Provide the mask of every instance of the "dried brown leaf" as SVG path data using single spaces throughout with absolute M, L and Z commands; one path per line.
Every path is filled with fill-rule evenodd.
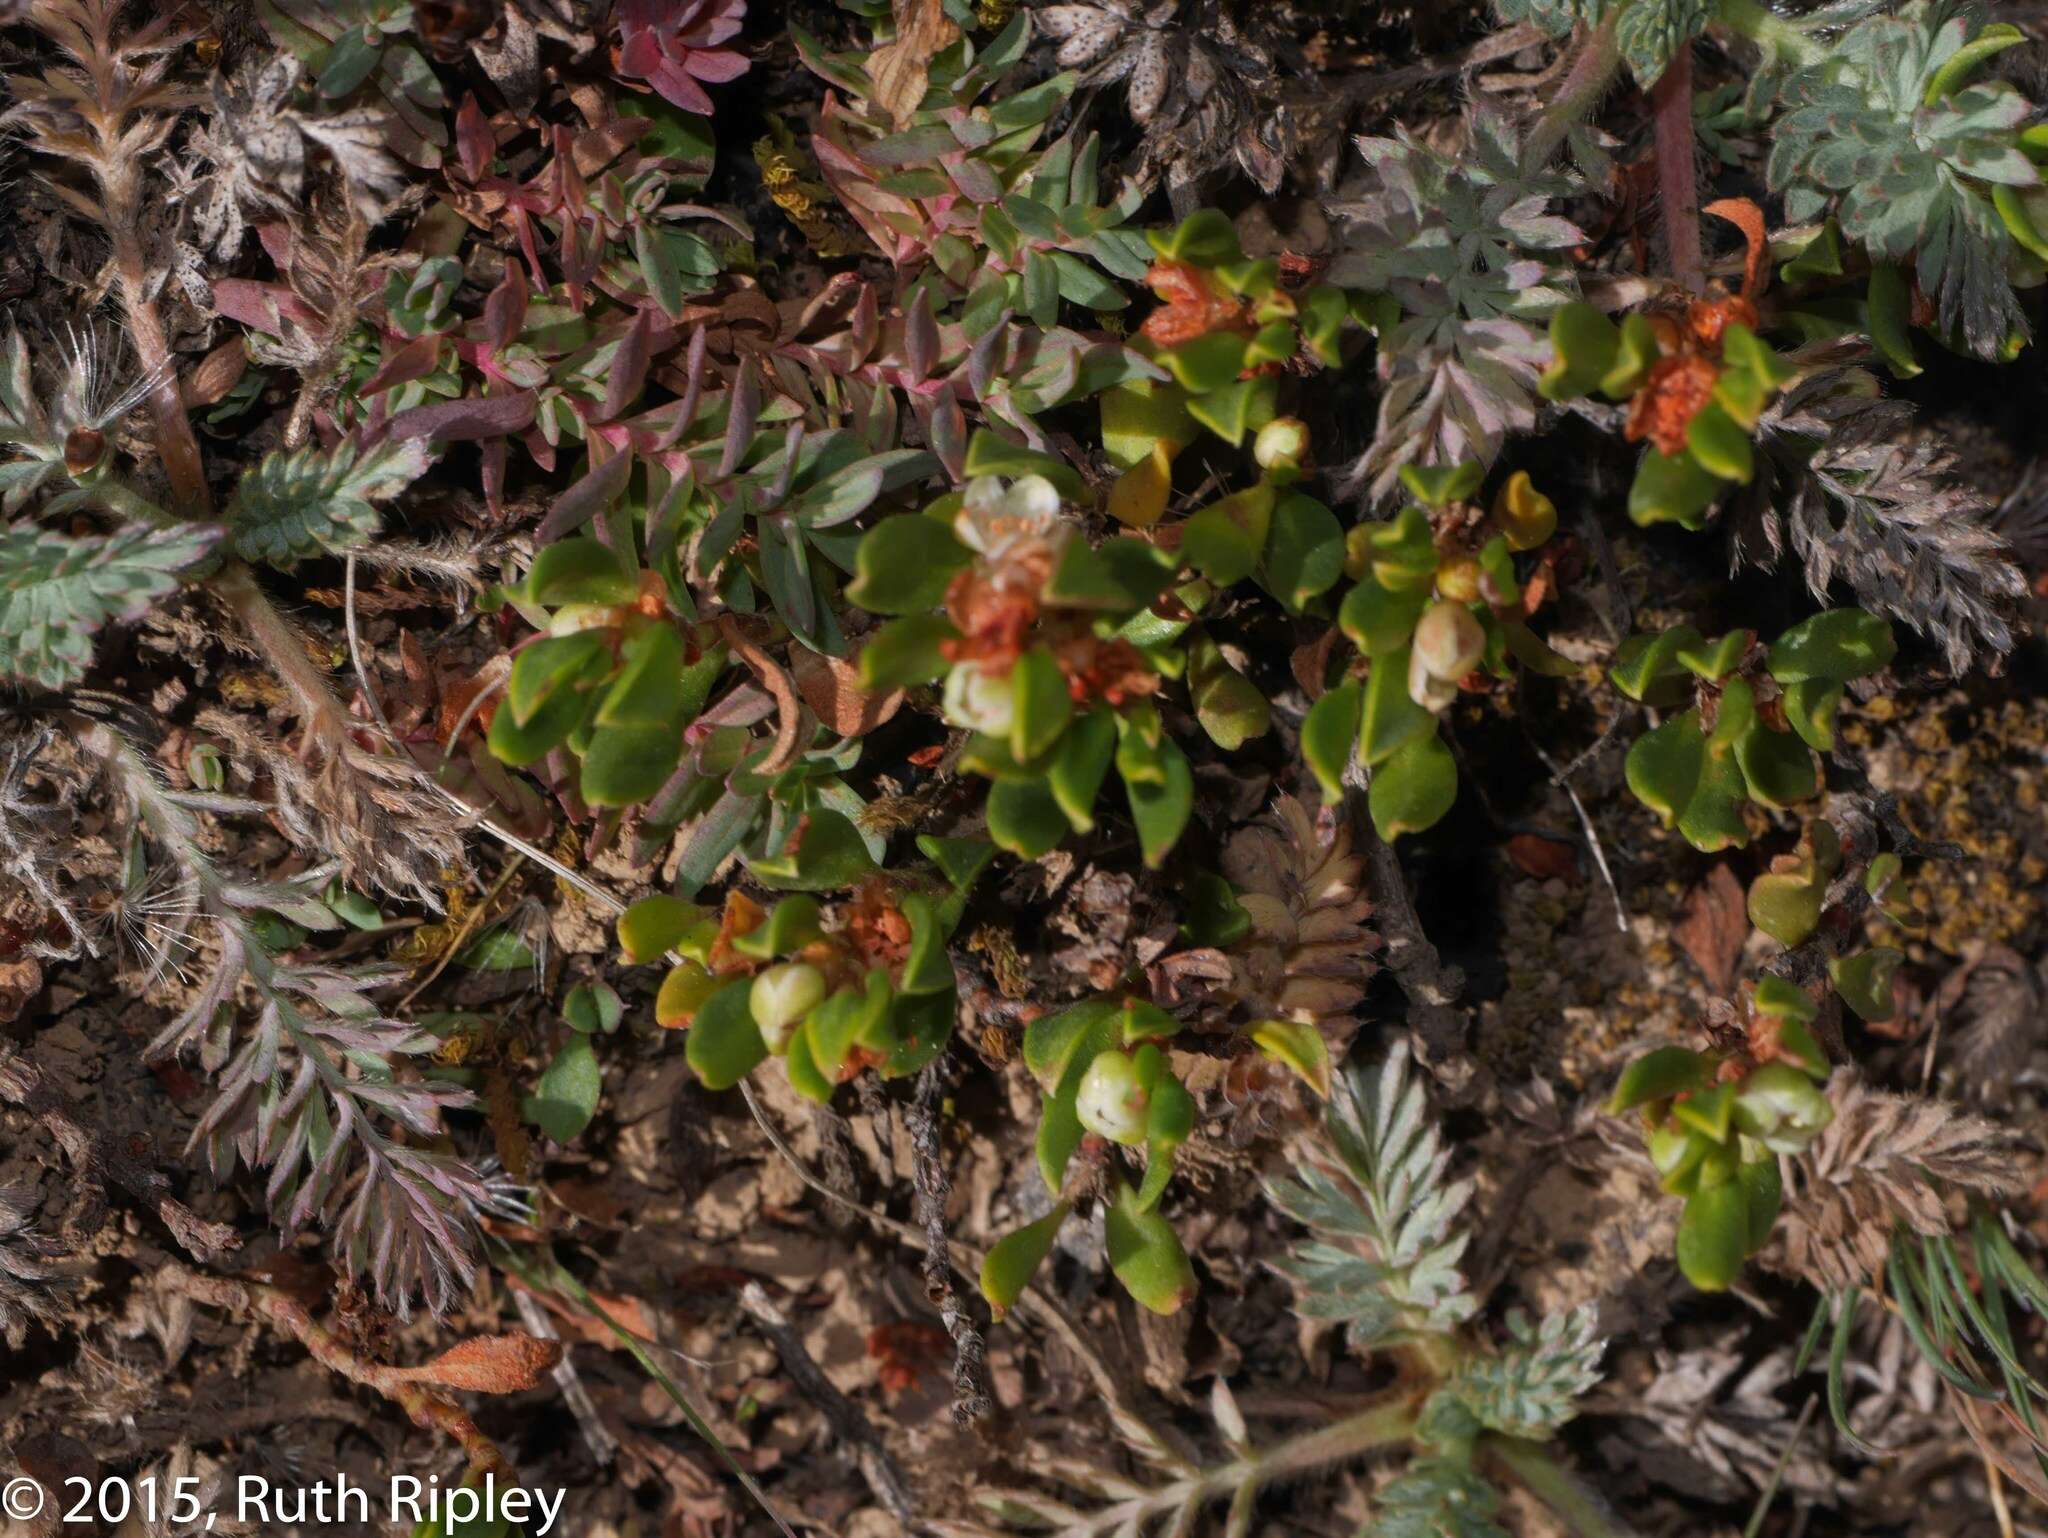
M 562 1343 L 517 1332 L 477 1337 L 459 1343 L 430 1361 L 415 1367 L 392 1369 L 392 1375 L 400 1380 L 430 1383 L 443 1388 L 497 1394 L 521 1392 L 538 1386 L 543 1376 L 561 1361 Z
M 1716 994 L 1726 994 L 1733 985 L 1735 970 L 1750 930 L 1743 889 L 1725 861 L 1714 865 L 1706 879 L 1687 896 L 1683 915 L 1672 935 Z
M 1506 853 L 1511 863 L 1525 875 L 1541 880 L 1574 878 L 1579 871 L 1576 852 L 1571 845 L 1538 835 L 1524 833 L 1512 835 L 1506 846 Z
M 858 666 L 843 659 L 821 655 L 800 646 L 793 649 L 790 671 L 801 697 L 822 723 L 842 737 L 860 737 L 872 731 L 895 716 L 906 695 L 901 689 L 877 695 L 861 689 Z
M 1765 1255 L 1765 1263 L 1830 1290 L 1869 1283 L 1883 1267 L 1893 1230 L 1902 1225 L 1919 1234 L 1940 1235 L 1951 1232 L 1947 1196 L 1960 1190 L 1990 1195 L 2013 1195 L 2027 1185 L 2020 1163 L 2018 1134 L 1946 1102 L 1870 1090 L 1848 1070 L 1838 1070 L 1828 1087 L 1835 1119 L 1792 1164 L 1779 1239 Z
M 888 111 L 897 130 L 907 128 L 928 87 L 928 68 L 931 60 L 960 37 L 959 27 L 944 14 L 942 0 L 891 0 L 896 30 L 896 40 L 872 52 L 867 70 L 875 87 L 875 100 Z

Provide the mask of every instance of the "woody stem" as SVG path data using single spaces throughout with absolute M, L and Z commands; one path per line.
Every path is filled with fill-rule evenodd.
M 1704 290 L 1705 279 L 1696 173 L 1693 119 L 1692 60 L 1689 46 L 1681 46 L 1651 92 L 1657 170 L 1668 263 L 1672 275 L 1685 290 L 1697 294 Z
M 1532 128 L 1524 150 L 1527 164 L 1538 167 L 1547 164 L 1564 142 L 1571 129 L 1589 115 L 1611 83 L 1621 61 L 1614 16 L 1610 16 L 1584 37 L 1561 89 Z

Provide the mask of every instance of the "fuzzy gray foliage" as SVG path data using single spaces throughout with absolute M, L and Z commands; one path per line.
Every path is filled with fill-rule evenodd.
M 1954 477 L 1954 455 L 1933 439 L 1913 437 L 1911 407 L 1876 395 L 1871 380 L 1855 371 L 1833 370 L 1809 375 L 1772 406 L 1763 419 L 1756 479 L 1746 492 L 1733 550 L 1735 564 L 1769 565 L 1795 555 L 1815 596 L 1822 599 L 1837 580 L 1852 590 L 1862 607 L 1902 621 L 1938 645 L 1951 670 L 1960 674 L 1981 653 L 2004 654 L 2014 645 L 2007 613 L 2025 591 L 2025 581 L 1993 526 L 1990 501 Z
M 14 1351 L 23 1348 L 29 1323 L 52 1321 L 56 1312 L 54 1292 L 69 1281 L 48 1263 L 63 1253 L 59 1245 L 36 1232 L 30 1222 L 36 1203 L 34 1191 L 25 1188 L 0 1187 L 0 1334 Z
M 1281 1210 L 1316 1230 L 1312 1237 L 1274 1265 L 1296 1285 L 1296 1309 L 1307 1317 L 1343 1320 L 1354 1348 L 1364 1351 L 1398 1331 L 1446 1332 L 1471 1316 L 1477 1305 L 1457 1267 L 1471 1236 L 1456 1225 L 1473 1192 L 1472 1181 L 1447 1179 L 1451 1153 L 1428 1109 L 1426 1094 L 1404 1047 L 1396 1047 L 1374 1073 L 1353 1066 L 1339 1082 L 1330 1104 L 1326 1128 L 1343 1173 L 1302 1164 L 1298 1179 L 1269 1182 L 1268 1195 Z
M 446 1110 L 470 1104 L 469 1093 L 421 1077 L 420 1066 L 441 1044 L 430 1031 L 386 1015 L 370 995 L 393 974 L 378 967 L 348 969 L 271 952 L 259 920 L 273 914 L 315 930 L 338 925 L 317 896 L 336 869 L 328 865 L 283 882 L 250 881 L 216 864 L 205 847 L 201 815 L 261 813 L 264 805 L 236 797 L 173 791 L 126 739 L 106 728 L 98 743 L 111 780 L 167 869 L 168 890 L 154 908 L 155 941 L 168 966 L 198 953 L 195 932 L 211 929 L 214 952 L 194 997 L 151 1046 L 159 1054 L 194 1046 L 218 1073 L 218 1095 L 193 1132 L 218 1175 L 239 1162 L 262 1174 L 273 1217 L 287 1233 L 323 1222 L 346 1272 L 367 1279 L 381 1304 L 405 1316 L 417 1295 L 438 1315 L 474 1280 L 480 1214 L 509 1210 L 503 1186 L 457 1156 L 434 1151 Z
M 1380 405 L 1374 443 L 1349 472 L 1347 486 L 1378 499 L 1394 494 L 1403 464 L 1492 463 L 1508 433 L 1533 429 L 1536 411 L 1535 384 L 1551 350 L 1541 324 L 1572 295 L 1570 274 L 1549 258 L 1585 239 L 1578 227 L 1548 209 L 1575 186 L 1571 177 L 1527 165 L 1514 129 L 1497 109 L 1474 103 L 1465 153 L 1451 156 L 1406 136 L 1355 140 L 1368 168 L 1368 180 L 1357 194 L 1329 208 L 1345 226 L 1345 248 L 1329 268 L 1330 281 L 1391 297 L 1402 313 L 1379 336 Z

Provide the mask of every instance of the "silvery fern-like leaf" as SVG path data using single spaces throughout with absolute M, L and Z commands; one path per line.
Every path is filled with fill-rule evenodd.
M 1522 1310 L 1511 1311 L 1507 1320 L 1512 1342 L 1497 1358 L 1472 1360 L 1451 1388 L 1474 1418 L 1486 1428 L 1514 1437 L 1544 1439 L 1577 1414 L 1577 1399 L 1599 1382 L 1598 1363 L 1606 1343 L 1594 1336 L 1594 1310 L 1588 1307 L 1549 1315 L 1535 1325 Z
M 1471 1316 L 1477 1304 L 1457 1267 L 1470 1236 L 1454 1228 L 1473 1192 L 1472 1182 L 1445 1179 L 1450 1158 L 1404 1047 L 1397 1047 L 1374 1074 L 1353 1065 L 1340 1081 L 1326 1117 L 1329 1143 L 1342 1165 L 1341 1173 L 1304 1165 L 1297 1180 L 1272 1181 L 1266 1189 L 1277 1206 L 1318 1233 L 1274 1265 L 1296 1286 L 1296 1307 L 1303 1315 L 1344 1321 L 1353 1346 L 1362 1351 L 1399 1333 L 1445 1333 Z
M 1452 1458 L 1420 1459 L 1376 1494 L 1373 1519 L 1360 1531 L 1359 1538 L 1509 1538 L 1495 1519 L 1501 1499 L 1493 1486 L 1465 1463 Z
M 1657 83 L 1681 48 L 1686 48 L 1703 32 L 1715 9 L 1714 0 L 1637 0 L 1620 11 L 1616 24 L 1616 42 L 1638 84 L 1647 90 Z
M 378 968 L 345 969 L 273 954 L 255 920 L 278 911 L 319 928 L 339 925 L 316 900 L 336 866 L 319 867 L 282 883 L 244 881 L 215 862 L 204 841 L 201 812 L 250 810 L 238 798 L 172 790 L 126 737 L 100 726 L 89 741 L 152 847 L 166 858 L 215 938 L 216 959 L 185 1007 L 151 1046 L 159 1054 L 202 1040 L 218 1069 L 218 1096 L 193 1130 L 218 1174 L 239 1162 L 262 1175 L 272 1217 L 286 1233 L 324 1223 L 347 1273 L 366 1278 L 379 1303 L 405 1317 L 417 1295 L 438 1315 L 474 1277 L 481 1214 L 511 1212 L 507 1191 L 476 1167 L 431 1146 L 444 1134 L 443 1112 L 470 1103 L 469 1093 L 423 1077 L 420 1068 L 441 1043 L 430 1031 L 385 1015 L 369 995 L 392 976 Z
M 365 450 L 348 439 L 330 451 L 311 446 L 269 454 L 241 479 L 227 513 L 235 552 L 246 560 L 288 569 L 303 559 L 322 553 L 338 553 L 371 539 L 379 528 L 379 516 L 372 502 L 396 496 L 424 472 L 431 458 L 423 441 L 385 441 Z
M 170 529 L 131 528 L 111 535 L 71 535 L 29 526 L 0 530 L 0 676 L 56 689 L 78 682 L 91 666 L 94 634 L 109 622 L 138 619 L 151 605 L 178 588 L 182 573 L 207 557 L 221 537 L 218 525 L 196 525 Z
M 1495 11 L 1504 23 L 1532 22 L 1554 37 L 1566 36 L 1579 26 L 1596 26 L 1624 0 L 1495 0 Z
M 1399 305 L 1399 319 L 1382 328 L 1378 349 L 1381 396 L 1374 443 L 1349 472 L 1348 483 L 1377 499 L 1394 493 L 1402 465 L 1493 461 L 1508 433 L 1534 427 L 1536 381 L 1550 353 L 1542 325 L 1575 291 L 1570 267 L 1552 258 L 1585 239 L 1578 227 L 1548 209 L 1578 185 L 1572 177 L 1527 163 L 1513 127 L 1498 110 L 1476 103 L 1469 116 L 1466 152 L 1453 157 L 1405 136 L 1356 140 L 1370 177 L 1359 195 L 1331 204 L 1331 213 L 1345 224 L 1344 248 L 1330 268 L 1331 281 L 1384 295 Z
M 2016 134 L 2034 108 L 2009 81 L 1981 80 L 1929 103 L 1930 84 L 1980 29 L 1975 10 L 1946 0 L 1916 0 L 1897 15 L 1876 15 L 1847 30 L 1818 61 L 1791 73 L 1775 86 L 1782 109 L 1765 170 L 1770 187 L 1784 196 L 1787 218 L 1803 222 L 1833 211 L 1843 231 L 1883 261 L 1912 268 L 1922 290 L 1936 301 L 1938 325 L 1986 357 L 1998 356 L 2011 338 L 2028 334 L 2007 268 L 2019 251 L 1989 197 L 1991 186 L 2038 187 L 2042 176 L 2016 144 Z
M 1904 622 L 1940 646 L 1950 670 L 1959 675 L 1979 653 L 2003 654 L 2014 645 L 2009 615 L 2025 591 L 2025 579 L 1992 524 L 1993 507 L 1954 474 L 1953 456 L 1935 442 L 1913 436 L 1911 406 L 1875 395 L 1859 370 L 1812 371 L 1772 404 L 1761 421 L 1757 475 L 1743 495 L 1733 551 L 1736 564 L 1770 565 L 1788 553 L 1800 560 L 1811 592 L 1822 598 L 1838 580 L 1854 591 L 1859 605 Z

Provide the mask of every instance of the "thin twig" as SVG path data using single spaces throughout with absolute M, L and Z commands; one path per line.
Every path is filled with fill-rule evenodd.
M 800 1393 L 816 1406 L 840 1441 L 853 1449 L 861 1473 L 875 1495 L 905 1526 L 916 1521 L 916 1511 L 900 1469 L 888 1453 L 880 1433 L 820 1369 L 789 1320 L 776 1308 L 758 1282 L 748 1281 L 738 1297 L 741 1308 L 768 1339 Z
M 441 954 L 431 969 L 399 1002 L 397 1008 L 401 1012 L 438 978 L 462 948 L 472 932 L 483 923 L 508 885 L 525 863 L 525 856 L 515 851 L 503 870 L 479 902 L 462 918 L 455 932 L 441 948 Z
M 266 1284 L 208 1275 L 174 1263 L 162 1273 L 169 1284 L 195 1300 L 278 1328 L 300 1343 L 318 1362 L 351 1381 L 373 1390 L 400 1407 L 415 1425 L 447 1434 L 463 1448 L 473 1474 L 517 1479 L 513 1466 L 497 1446 L 458 1405 L 423 1386 L 420 1380 L 430 1369 L 392 1367 L 365 1359 L 312 1317 L 306 1309 L 283 1290 Z M 560 1353 L 559 1341 L 552 1352 L 535 1353 L 535 1362 L 550 1366 Z
M 1577 816 L 1598 871 L 1610 895 L 1619 932 L 1625 935 L 1629 933 L 1627 913 L 1604 851 L 1604 847 L 1594 823 L 1565 770 L 1560 768 L 1554 759 L 1528 730 L 1524 723 L 1524 736 L 1551 774 L 1551 783 L 1565 791 Z
M 922 1070 L 905 1118 L 911 1137 L 916 1216 L 927 1233 L 923 1273 L 928 1298 L 940 1311 L 942 1322 L 955 1347 L 953 1420 L 962 1426 L 988 1413 L 990 1401 L 985 1379 L 985 1343 L 954 1288 L 948 1256 L 945 1209 L 952 1185 L 942 1157 L 939 1116 L 945 1058 L 940 1056 Z
M 577 1372 L 566 1348 L 551 1375 L 576 1419 L 588 1449 L 597 1465 L 609 1466 L 618 1454 L 618 1441 L 604 1424 L 588 1389 Z M 529 1333 L 540 1339 L 559 1340 L 559 1333 L 538 1299 L 523 1286 L 510 1287 L 514 1302 Z

